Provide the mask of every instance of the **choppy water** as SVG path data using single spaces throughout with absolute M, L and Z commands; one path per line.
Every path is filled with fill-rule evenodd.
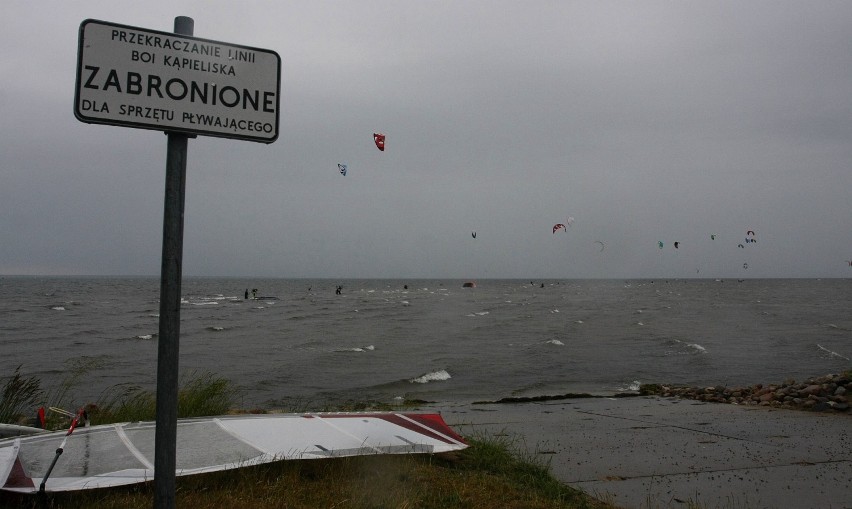
M 456 402 L 576 392 L 609 393 L 637 388 L 639 383 L 661 382 L 708 385 L 778 382 L 852 369 L 852 280 L 634 280 L 553 281 L 483 280 L 472 290 L 456 280 L 263 280 L 187 278 L 182 285 L 180 364 L 182 373 L 208 371 L 227 378 L 242 388 L 242 406 L 288 407 L 356 400 L 392 401 L 400 397 Z M 39 377 L 46 389 L 62 382 L 80 361 L 95 366 L 76 384 L 75 403 L 94 401 L 107 387 L 128 383 L 154 388 L 156 382 L 159 278 L 64 278 L 2 277 L 0 283 L 0 377 L 8 376 L 20 364 L 25 375 Z M 243 299 L 245 288 L 259 288 L 258 295 L 278 298 Z M 341 296 L 334 293 L 337 284 L 344 286 Z

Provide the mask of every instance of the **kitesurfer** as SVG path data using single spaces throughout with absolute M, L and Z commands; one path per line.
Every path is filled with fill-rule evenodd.
M 257 294 L 258 290 L 255 288 L 256 289 L 252 289 L 252 297 L 253 299 L 257 299 Z
M 342 286 L 339 286 L 339 284 L 336 288 L 336 295 L 341 295 L 342 291 Z
M 248 293 L 249 293 L 248 289 L 245 289 L 244 299 L 248 299 Z

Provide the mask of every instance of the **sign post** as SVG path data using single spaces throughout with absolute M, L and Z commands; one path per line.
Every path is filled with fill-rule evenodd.
M 154 509 L 169 509 L 175 507 L 176 480 L 176 455 L 179 379 L 179 351 L 182 262 L 188 137 L 185 133 L 168 132 L 164 210 L 160 294 L 160 315 L 158 345 L 154 479 Z M 187 17 L 176 17 L 174 23 L 175 34 L 193 35 L 194 21 Z
M 83 122 L 165 131 L 168 137 L 163 225 L 156 404 L 155 456 L 154 460 L 155 508 L 175 508 L 176 455 L 178 406 L 180 313 L 187 152 L 188 138 L 203 135 L 270 143 L 277 139 L 280 102 L 280 58 L 275 52 L 192 37 L 195 22 L 189 17 L 176 17 L 173 34 L 94 20 L 85 20 L 80 26 L 74 115 Z

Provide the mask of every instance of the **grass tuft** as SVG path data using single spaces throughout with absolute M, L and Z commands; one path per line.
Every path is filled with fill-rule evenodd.
M 184 418 L 221 415 L 228 414 L 237 391 L 227 379 L 217 377 L 208 372 L 194 372 L 184 379 L 178 394 L 178 418 Z M 107 392 L 89 413 L 92 424 L 102 424 L 119 422 L 152 421 L 156 419 L 156 393 L 134 385 L 118 385 Z
M 8 378 L 3 386 L 2 395 L 0 402 L 0 422 L 5 423 L 17 424 L 23 422 L 34 413 L 43 392 L 40 387 L 40 382 L 37 378 L 21 376 L 19 365 L 12 376 Z

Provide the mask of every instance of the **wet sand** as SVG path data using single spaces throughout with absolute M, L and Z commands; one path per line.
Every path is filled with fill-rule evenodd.
M 659 397 L 593 398 L 529 403 L 460 405 L 439 407 L 445 421 L 461 434 L 479 436 L 509 436 L 520 450 L 547 463 L 556 478 L 591 495 L 625 508 L 685 507 L 690 502 L 702 507 L 761 508 L 852 508 L 852 418 L 850 414 L 823 413 L 710 403 Z

